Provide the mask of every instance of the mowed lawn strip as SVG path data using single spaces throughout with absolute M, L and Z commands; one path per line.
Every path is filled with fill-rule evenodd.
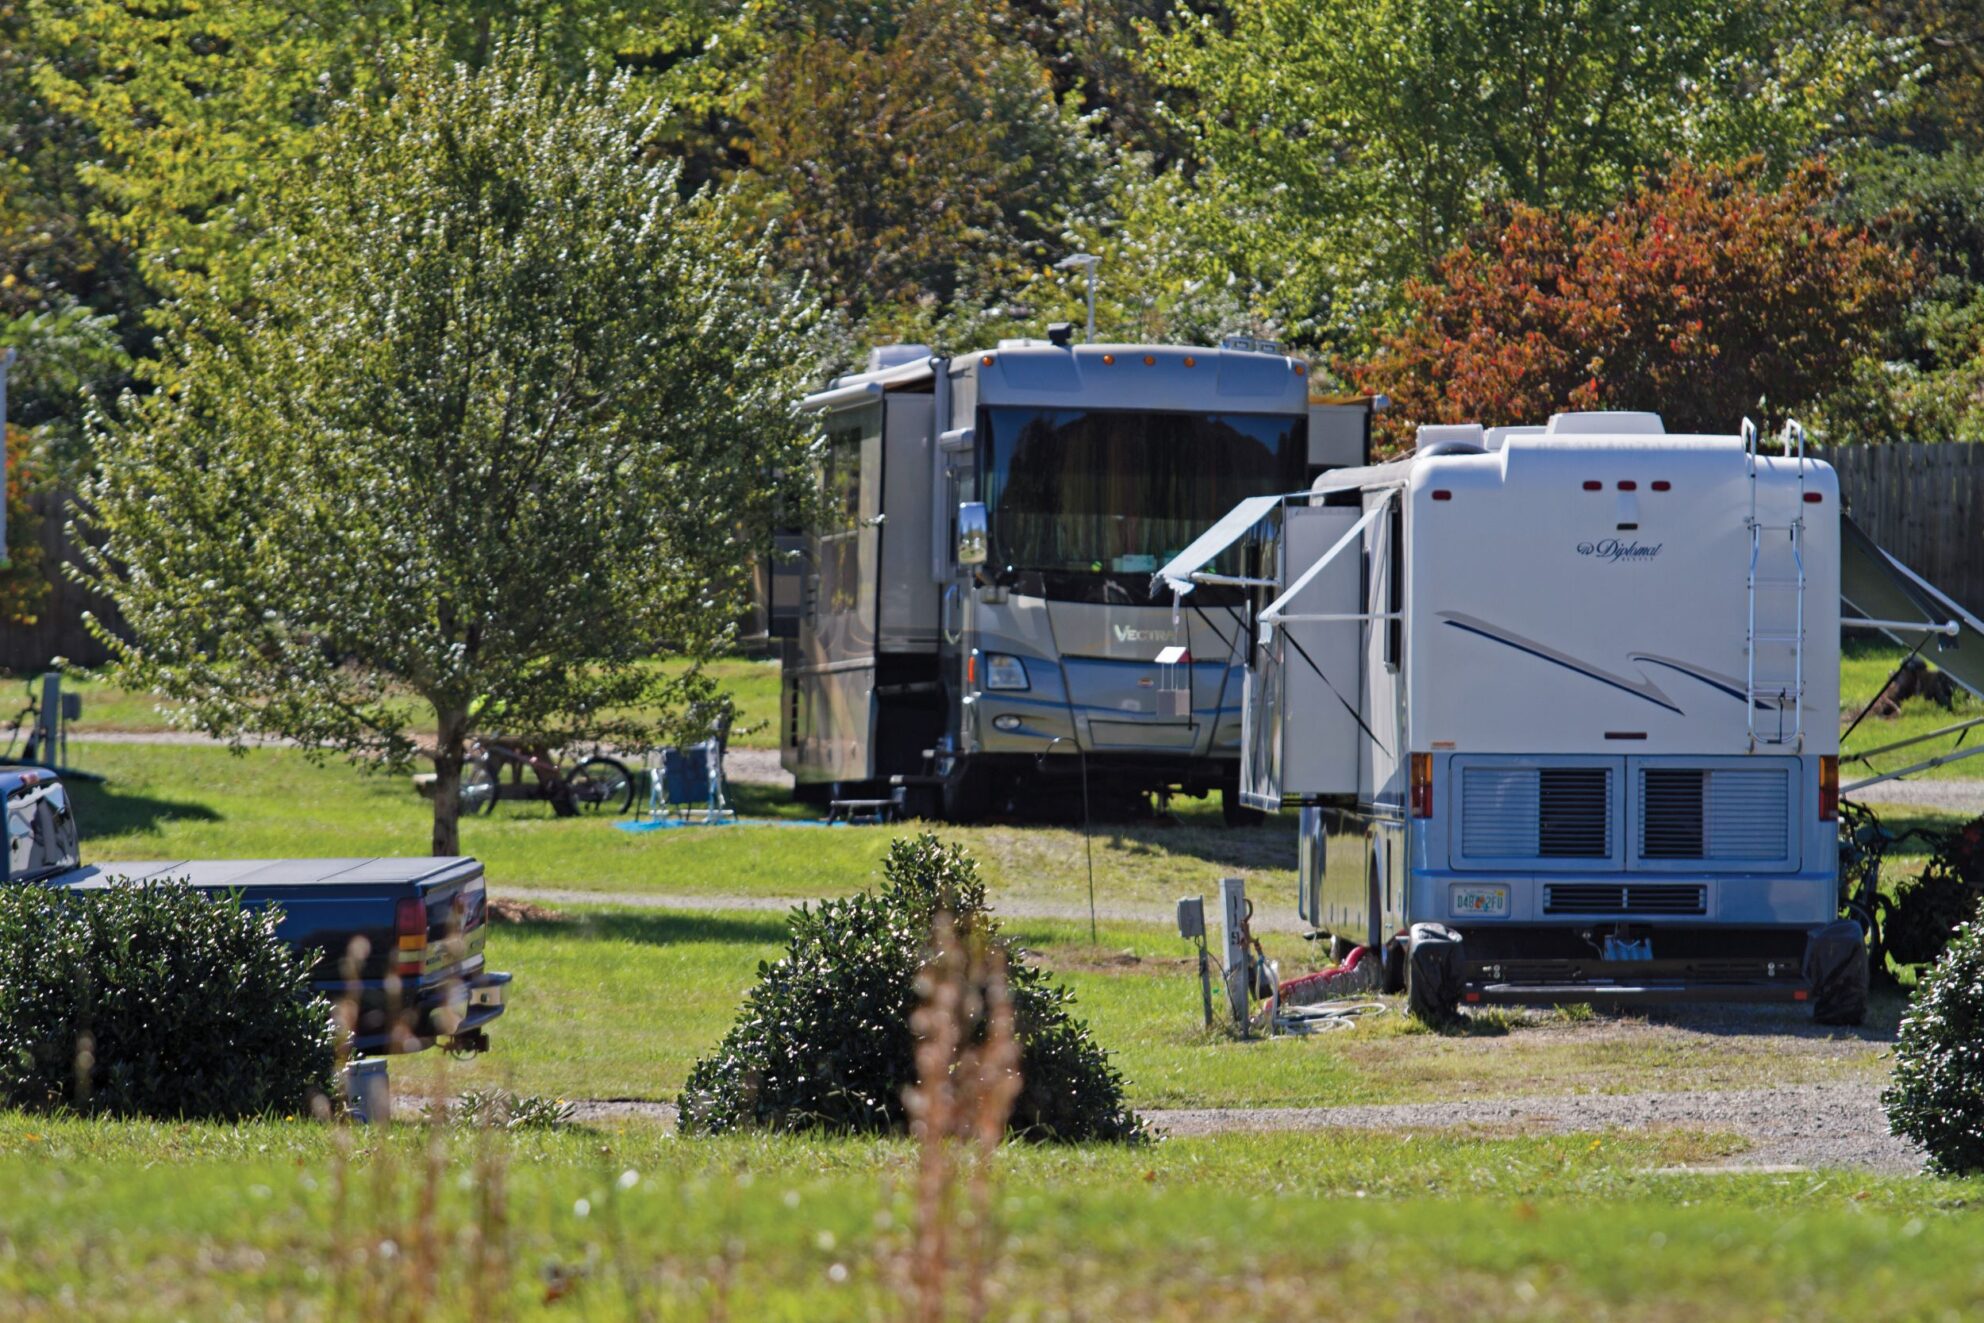
M 1227 1136 L 1126 1151 L 1009 1146 L 995 1162 L 997 1316 L 1200 1318 L 1216 1296 L 1333 1317 L 1678 1320 L 1771 1302 L 1759 1317 L 1965 1318 L 1984 1305 L 1979 1183 L 1865 1177 L 1844 1173 L 1678 1175 L 1673 1169 L 1717 1164 L 1739 1145 L 1705 1134 L 1468 1138 L 1343 1134 Z M 673 1140 L 653 1126 L 621 1124 L 548 1134 L 451 1132 L 432 1225 L 459 1250 L 480 1192 L 469 1149 L 494 1144 L 504 1156 L 510 1300 L 525 1317 L 855 1319 L 883 1311 L 913 1223 L 914 1150 L 900 1142 L 759 1138 Z M 355 1155 L 340 1168 L 330 1128 L 303 1122 L 218 1126 L 88 1123 L 5 1116 L 0 1129 L 0 1292 L 13 1318 L 143 1319 L 274 1313 L 354 1284 L 386 1241 L 411 1254 L 426 1136 L 418 1126 L 357 1135 Z M 449 1252 L 424 1318 L 466 1317 L 465 1258 Z
M 1887 1072 L 1885 1044 L 1903 1005 L 1898 997 L 1877 998 L 1869 1029 L 1857 1032 L 1816 1030 L 1798 1006 L 1755 1011 L 1743 1033 L 1720 1021 L 1703 1022 L 1700 1008 L 1642 1016 L 1581 1018 L 1496 1012 L 1472 1017 L 1460 1031 L 1436 1035 L 1409 1017 L 1400 998 L 1380 998 L 1387 1009 L 1353 1029 L 1325 1035 L 1240 1041 L 1204 1030 L 1195 962 L 1175 935 L 1150 925 L 1107 924 L 1093 947 L 1083 923 L 1007 919 L 1005 926 L 1076 994 L 1076 1007 L 1124 1075 L 1132 1103 L 1141 1107 L 1321 1106 L 1598 1092 L 1658 1092 L 1877 1079 Z M 562 921 L 497 926 L 487 945 L 491 966 L 515 972 L 509 1008 L 494 1032 L 494 1051 L 469 1061 L 450 1061 L 432 1053 L 393 1062 L 395 1085 L 408 1094 L 491 1087 L 566 1099 L 674 1100 L 695 1060 L 717 1046 L 764 960 L 777 958 L 785 936 L 784 915 L 764 912 L 680 913 L 586 908 L 570 910 Z M 1298 937 L 1272 941 L 1271 952 L 1304 946 Z

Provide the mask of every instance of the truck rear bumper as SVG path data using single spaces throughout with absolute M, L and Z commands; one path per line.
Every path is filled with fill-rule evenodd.
M 505 1012 L 510 973 L 483 971 L 464 979 L 453 980 L 421 991 L 412 1006 L 403 1005 L 383 982 L 366 982 L 358 988 L 358 1021 L 349 1046 L 354 1055 L 409 1054 L 437 1045 L 479 1052 L 488 1048 L 487 1027 Z M 319 987 L 325 996 L 333 1001 L 350 995 L 350 984 Z

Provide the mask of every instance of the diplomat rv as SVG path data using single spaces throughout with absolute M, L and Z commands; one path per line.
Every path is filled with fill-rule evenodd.
M 823 419 L 827 521 L 804 538 L 805 554 L 774 590 L 774 629 L 789 637 L 783 674 L 782 759 L 805 799 L 895 796 L 910 812 L 962 821 L 1087 768 L 1097 795 L 1176 791 L 1196 795 L 1238 783 L 1243 593 L 1209 585 L 1181 615 L 1151 589 L 1151 573 L 1240 498 L 1301 490 L 1323 469 L 1366 461 L 1368 402 L 1312 398 L 1305 364 L 1265 346 L 1073 345 L 1061 326 L 1048 341 L 1015 341 L 951 358 L 900 346 L 804 402 Z
M 1209 585 L 1249 592 L 1243 798 L 1264 809 L 1300 802 L 1299 910 L 1338 946 L 1380 950 L 1391 986 L 1407 985 L 1415 1011 L 1441 1017 L 1460 1004 L 1702 999 L 1811 1001 L 1822 1020 L 1855 1022 L 1863 1012 L 1868 968 L 1857 925 L 1840 922 L 1837 845 L 1841 509 L 1833 469 L 1806 456 L 1794 425 L 1783 457 L 1760 454 L 1752 428 L 1742 436 L 1668 435 L 1652 413 L 1559 414 L 1544 428 L 1423 427 L 1416 452 L 1395 462 L 1323 474 L 1305 499 L 1244 501 L 1156 576 L 1182 608 Z

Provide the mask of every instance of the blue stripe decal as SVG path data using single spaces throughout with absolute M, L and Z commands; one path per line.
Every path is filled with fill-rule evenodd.
M 1636 662 L 1656 664 L 1698 681 L 1741 701 L 1745 701 L 1745 694 L 1731 686 L 1705 675 L 1660 658 L 1635 653 L 1631 659 Z M 1775 707 L 1757 700 L 1754 705 L 1760 710 L 1777 711 Z
M 1449 618 L 1444 623 L 1563 668 L 1619 690 L 1677 715 L 1687 715 L 1679 707 L 1652 697 L 1605 675 L 1570 663 L 1557 657 Z

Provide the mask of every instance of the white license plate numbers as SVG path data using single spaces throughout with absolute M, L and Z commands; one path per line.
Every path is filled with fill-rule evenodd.
M 1456 916 L 1505 917 L 1509 911 L 1509 888 L 1501 886 L 1462 886 L 1451 889 L 1451 910 Z

